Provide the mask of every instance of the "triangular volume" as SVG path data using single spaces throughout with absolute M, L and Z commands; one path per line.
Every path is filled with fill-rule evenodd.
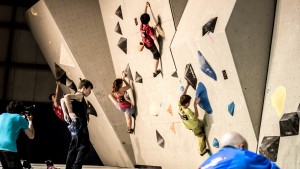
M 165 142 L 164 139 L 156 129 L 157 144 L 158 142 L 159 146 L 161 146 L 163 149 L 164 147 Z
M 125 54 L 127 54 L 127 39 L 122 37 L 119 39 L 118 46 Z
M 139 83 L 143 83 L 143 81 L 141 75 L 137 72 L 136 71 L 135 82 Z
M 75 67 L 73 62 L 71 58 L 71 56 L 72 56 L 70 51 L 69 48 L 68 48 L 64 45 L 62 44 L 64 43 L 61 43 L 60 56 L 60 58 L 59 63 L 67 66 Z
M 174 77 L 178 78 L 178 75 L 176 70 L 171 76 Z
M 219 148 L 219 143 L 218 139 L 214 138 L 213 140 L 213 144 L 212 145 L 217 148 Z
M 75 92 L 77 92 L 77 88 L 74 82 L 74 81 L 67 77 L 66 80 L 66 84 L 64 84 Z
M 121 4 L 116 11 L 115 14 L 122 19 L 123 19 L 122 11 L 121 6 Z
M 197 79 L 191 64 L 187 64 L 185 70 L 185 78 L 190 85 L 195 89 L 196 89 L 197 81 Z
M 172 108 L 171 104 L 170 104 L 167 110 L 168 113 L 172 116 L 173 116 L 172 109 Z
M 55 63 L 55 74 L 56 80 L 59 80 L 62 76 L 66 74 L 66 73 L 59 65 Z
M 208 76 L 215 80 L 216 81 L 217 81 L 217 77 L 214 71 L 210 65 L 206 60 L 200 51 L 198 51 L 198 60 L 199 66 L 202 72 L 203 72 Z
M 298 135 L 299 133 L 299 119 L 298 112 L 294 112 L 290 113 L 284 113 L 279 122 L 280 128 L 280 135 L 281 137 L 288 136 Z
M 207 33 L 212 32 L 213 34 L 217 20 L 217 17 L 214 18 L 210 19 L 202 28 L 202 33 L 203 31 L 202 36 L 203 36 Z
M 234 102 L 231 102 L 228 106 L 228 111 L 231 115 L 232 117 L 234 114 L 234 110 L 235 106 Z
M 127 78 L 128 78 L 133 81 L 133 78 L 129 64 L 127 64 L 126 69 L 124 71 L 125 74 Z
M 95 109 L 92 104 L 88 101 L 87 102 L 87 114 L 93 115 L 97 117 L 97 113 Z
M 263 138 L 261 145 L 259 148 L 259 153 L 264 156 L 268 158 L 270 160 L 276 162 L 277 158 L 278 149 L 280 140 L 280 137 L 278 136 L 268 136 Z
M 119 21 L 116 26 L 114 31 L 120 34 L 121 35 L 122 35 L 122 31 L 119 23 Z
M 66 85 L 67 77 L 67 75 L 65 74 L 63 75 L 58 79 L 56 80 L 59 81 L 61 84 Z
M 300 105 L 299 103 L 297 110 L 297 112 L 300 112 Z

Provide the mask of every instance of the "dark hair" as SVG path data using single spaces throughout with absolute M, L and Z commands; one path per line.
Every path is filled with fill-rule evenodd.
M 180 98 L 180 104 L 183 106 L 188 103 L 190 102 L 191 98 L 189 95 L 182 95 Z
M 52 94 L 49 95 L 49 100 L 52 101 L 52 96 L 54 96 L 56 95 L 52 93 Z
M 7 105 L 6 110 L 9 114 L 10 113 L 14 114 L 15 113 L 21 113 L 23 109 L 23 103 L 20 101 L 15 101 L 13 100 Z
M 91 87 L 91 89 L 93 89 L 93 85 L 89 80 L 85 79 L 81 80 L 83 79 L 80 79 L 80 84 L 79 82 L 78 88 L 80 89 L 84 87 L 86 88 Z
M 145 13 L 141 15 L 140 19 L 142 24 L 148 24 L 150 20 L 150 18 L 149 14 Z
M 117 79 L 113 82 L 113 87 L 111 88 L 113 88 L 112 92 L 118 92 L 120 88 L 121 84 L 123 84 L 123 80 L 119 78 Z

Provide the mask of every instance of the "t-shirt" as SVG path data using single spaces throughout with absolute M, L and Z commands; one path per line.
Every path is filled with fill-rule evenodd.
M 0 115 L 0 150 L 2 150 L 12 152 L 17 152 L 17 150 L 16 141 L 19 135 L 21 129 L 26 130 L 28 129 L 28 123 L 26 119 L 20 115 L 18 114 L 4 113 Z
M 199 122 L 198 118 L 195 117 L 195 113 L 189 108 L 182 108 L 180 102 L 178 104 L 178 113 L 183 116 L 184 115 L 188 116 L 187 117 L 187 120 L 183 119 L 182 118 L 182 122 L 186 128 L 192 130 L 196 128 L 198 126 Z
M 154 42 L 154 40 L 150 37 L 155 34 L 154 33 L 153 27 L 152 29 L 149 25 L 141 24 L 140 29 L 140 30 L 143 34 L 142 38 L 142 42 L 144 43 L 147 48 L 148 46 L 148 48 L 153 46 Z
M 114 94 L 114 95 L 116 98 L 118 102 L 120 109 L 124 110 L 129 109 L 132 107 L 131 103 L 127 101 L 124 97 L 124 96 L 119 95 L 116 91 Z
M 52 101 L 52 106 L 54 111 L 56 115 L 60 120 L 65 121 L 64 118 L 64 116 L 61 106 L 55 107 L 53 102 Z
M 247 150 L 242 149 L 229 146 L 225 146 L 216 153 L 209 157 L 200 167 L 200 169 L 225 169 L 223 168 L 230 169 L 278 169 L 280 168 L 276 166 L 276 164 L 270 161 L 265 157 Z
M 200 100 L 200 101 L 198 105 L 209 114 L 211 114 L 213 111 L 210 104 L 207 93 L 207 89 L 206 88 L 202 82 L 199 82 L 196 90 L 196 97 L 201 99 Z

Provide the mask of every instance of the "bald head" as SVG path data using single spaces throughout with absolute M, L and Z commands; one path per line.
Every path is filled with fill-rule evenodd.
M 222 147 L 227 146 L 232 146 L 238 148 L 246 149 L 247 151 L 248 147 L 248 144 L 245 138 L 238 133 L 236 132 L 231 132 L 224 134 L 222 137 L 221 141 L 221 145 Z

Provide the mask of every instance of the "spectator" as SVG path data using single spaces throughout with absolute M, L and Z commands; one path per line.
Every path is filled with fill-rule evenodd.
M 66 121 L 69 121 L 70 125 L 68 126 L 71 132 L 71 140 L 67 157 L 66 164 L 66 169 L 70 169 L 72 168 L 77 169 L 81 169 L 84 162 L 87 157 L 89 151 L 90 145 L 88 129 L 87 124 L 87 111 L 86 102 L 84 98 L 85 97 L 89 96 L 93 87 L 92 83 L 88 80 L 85 79 L 83 80 L 80 79 L 80 82 L 78 88 L 80 89 L 76 93 L 72 94 L 68 94 L 64 96 L 65 105 L 67 109 L 63 108 L 63 113 L 64 111 Z
M 279 169 L 274 162 L 269 161 L 268 159 L 261 155 L 252 152 L 247 150 L 248 148 L 248 144 L 244 137 L 239 134 L 239 133 L 234 132 L 231 132 L 224 134 L 221 140 L 221 144 L 222 148 L 216 153 L 214 154 L 205 161 L 200 167 L 200 169 L 225 169 L 223 168 L 232 169 Z

